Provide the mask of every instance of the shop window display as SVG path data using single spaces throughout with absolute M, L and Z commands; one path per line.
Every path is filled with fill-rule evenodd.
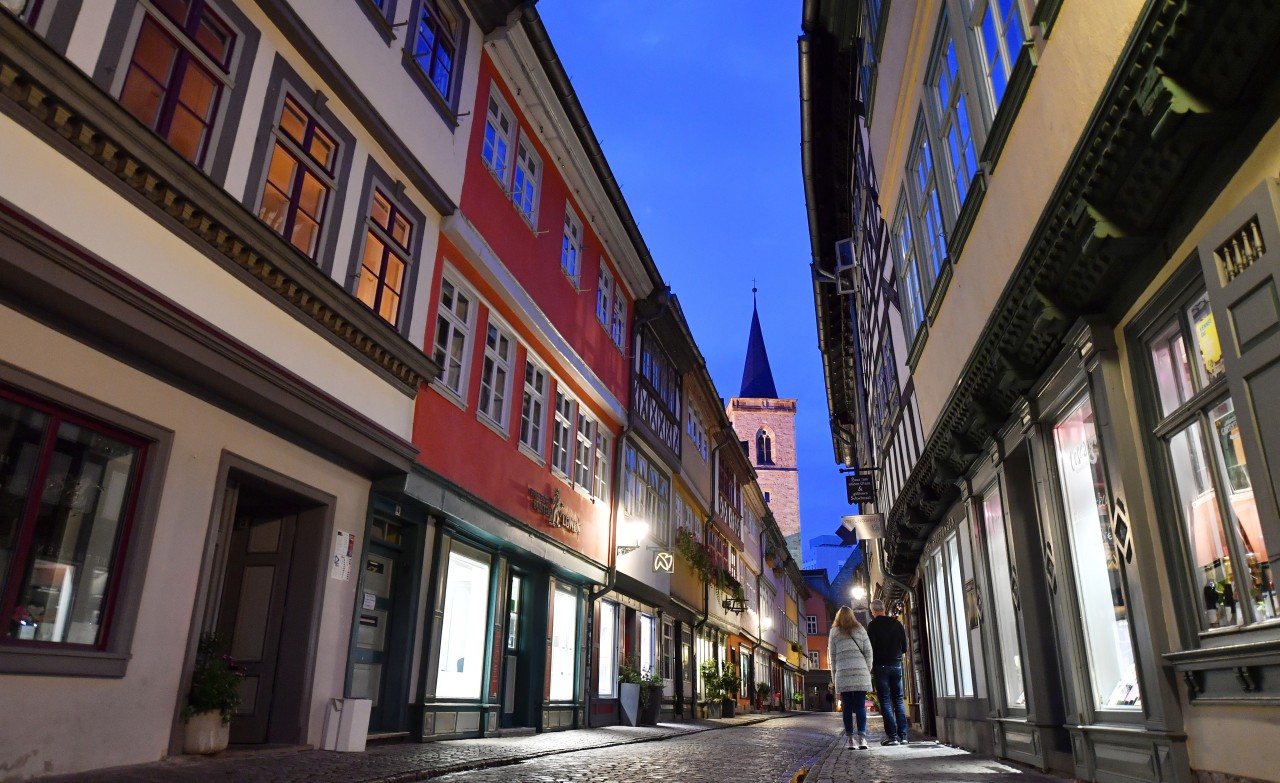
M 552 625 L 551 670 L 549 700 L 554 701 L 572 701 L 574 697 L 574 689 L 577 637 L 577 599 L 573 592 L 558 587 L 554 594 Z
M 619 657 L 617 648 L 618 630 L 618 604 L 604 600 L 600 605 L 599 656 L 599 676 L 596 694 L 605 698 L 615 697 L 618 675 Z
M 449 557 L 445 591 L 437 685 L 437 695 L 441 698 L 480 699 L 484 668 L 485 622 L 488 607 L 489 561 L 487 556 L 461 547 L 455 543 Z
M 1071 546 L 1079 608 L 1088 654 L 1095 704 L 1101 709 L 1136 708 L 1141 704 L 1126 598 L 1124 594 L 1118 554 L 1112 538 L 1105 469 L 1099 443 L 1091 400 L 1086 395 L 1073 405 L 1053 429 L 1064 510 Z
M 1201 631 L 1231 628 L 1280 616 L 1280 604 L 1273 582 L 1272 559 L 1263 534 L 1233 401 L 1228 391 L 1217 328 L 1205 293 L 1199 292 L 1149 341 L 1148 350 L 1163 421 L 1155 427 L 1166 451 L 1173 494 L 1185 533 Z
M 1024 682 L 1016 612 L 1013 601 L 1012 583 L 1008 545 L 1000 484 L 996 483 L 989 488 L 981 500 L 983 523 L 990 569 L 992 594 L 999 647 L 1002 653 L 999 657 L 1007 707 L 1025 708 Z

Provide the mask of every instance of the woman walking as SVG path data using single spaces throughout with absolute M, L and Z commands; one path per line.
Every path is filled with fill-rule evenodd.
M 828 657 L 833 675 L 835 690 L 840 695 L 847 749 L 867 749 L 865 695 L 872 687 L 871 673 L 873 658 L 873 650 L 865 629 L 857 620 L 850 606 L 842 606 L 837 612 L 829 634 Z M 854 714 L 857 718 L 857 736 L 854 735 Z

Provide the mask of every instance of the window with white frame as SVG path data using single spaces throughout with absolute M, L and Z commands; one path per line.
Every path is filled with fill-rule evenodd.
M 617 688 L 619 659 L 618 646 L 618 604 L 610 601 L 602 601 L 600 605 L 599 650 L 599 659 L 597 693 L 600 697 L 610 698 L 614 696 Z
M 696 411 L 691 408 L 687 411 L 686 430 L 692 444 L 702 460 L 706 461 L 709 457 L 708 437 L 702 420 Z
M 613 302 L 613 314 L 611 332 L 612 340 L 619 349 L 625 349 L 627 332 L 626 328 L 628 303 L 619 283 L 615 287 Z
M 486 334 L 486 343 L 482 367 L 478 411 L 483 415 L 500 426 L 505 425 L 510 391 L 511 368 L 514 360 L 515 346 L 510 336 L 490 319 Z
M 965 93 L 960 78 L 960 69 L 954 41 L 945 33 L 939 44 L 933 68 L 929 78 L 930 98 L 936 121 L 936 143 L 940 144 L 946 163 L 946 184 L 957 211 L 963 205 L 970 186 L 978 168 Z
M 570 398 L 557 389 L 556 396 L 554 426 L 552 448 L 552 469 L 567 478 L 570 477 L 571 457 L 574 442 L 575 402 Z
M 934 168 L 932 149 L 922 116 L 917 124 L 916 143 L 910 159 L 911 178 L 910 201 L 916 224 L 917 237 L 923 250 L 921 275 L 924 291 L 931 291 L 937 279 L 946 256 L 945 236 L 943 222 L 943 215 Z
M 561 263 L 563 272 L 573 283 L 577 287 L 580 281 L 583 228 L 581 222 L 574 211 L 571 205 L 566 204 L 566 210 L 563 230 Z
M 542 167 L 541 161 L 533 150 L 531 140 L 526 136 L 522 136 L 517 147 L 511 194 L 512 200 L 517 209 L 529 224 L 536 227 L 536 214 L 540 179 Z
M 496 84 L 490 88 L 484 138 L 482 149 L 482 158 L 486 166 L 505 187 L 510 162 L 515 123 L 509 110 L 500 98 Z
M 808 652 L 808 656 L 812 668 L 816 669 L 820 668 L 820 653 L 816 650 L 810 650 Z
M 545 371 L 526 359 L 520 433 L 520 443 L 542 456 L 542 441 L 548 380 Z
M 687 503 L 679 493 L 675 493 L 672 499 L 672 517 L 675 530 L 686 530 L 696 535 L 696 515 L 692 506 Z
M 805 619 L 806 625 L 806 631 L 807 635 L 814 635 L 818 634 L 818 618 L 814 615 L 806 615 Z
M 1026 39 L 1019 0 L 972 0 L 971 32 L 981 67 L 981 75 L 990 115 L 994 116 L 1004 96 L 1013 66 Z
M 609 496 L 611 464 L 612 439 L 601 423 L 597 423 L 595 437 L 595 478 L 592 496 L 598 500 L 607 501 Z
M 655 619 L 653 615 L 643 613 L 639 614 L 639 667 L 642 675 L 647 675 L 655 671 L 656 646 Z
M 670 512 L 671 494 L 670 479 L 650 460 L 629 443 L 624 446 L 623 506 L 625 514 L 648 523 L 651 539 L 657 544 L 666 545 L 670 540 Z
M 584 413 L 579 403 L 577 416 L 574 483 L 589 493 L 593 487 L 593 481 L 592 472 L 594 465 L 596 422 Z
M 612 318 L 612 304 L 614 288 L 614 279 L 602 257 L 600 268 L 597 296 L 596 318 L 607 331 L 611 329 Z
M 661 673 L 663 678 L 667 680 L 674 680 L 675 648 L 675 638 L 673 621 L 664 618 L 662 624 L 662 640 Z
M 458 396 L 464 396 L 465 391 L 467 358 L 470 347 L 469 343 L 474 305 L 469 293 L 460 288 L 447 278 L 442 278 L 433 359 L 441 367 L 440 384 Z
M 904 326 L 906 339 L 909 345 L 914 339 L 924 320 L 925 308 L 920 270 L 911 217 L 904 197 L 900 202 L 894 228 L 893 234 L 898 283 L 898 299 Z

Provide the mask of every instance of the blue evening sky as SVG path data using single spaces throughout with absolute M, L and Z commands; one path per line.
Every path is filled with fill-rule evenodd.
M 806 540 L 833 532 L 848 509 L 832 449 L 809 272 L 810 249 L 800 161 L 797 38 L 800 31 L 801 3 L 795 0 L 640 2 L 636 0 L 542 0 L 536 5 L 660 271 L 679 299 L 720 394 L 726 398 L 739 392 L 751 314 L 753 277 L 758 281 L 760 318 L 779 395 L 798 399 L 797 433 L 801 488 L 802 531 Z

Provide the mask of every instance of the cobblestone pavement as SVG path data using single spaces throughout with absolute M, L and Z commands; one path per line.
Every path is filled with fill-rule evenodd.
M 404 783 L 553 755 L 635 743 L 644 743 L 719 729 L 747 726 L 795 714 L 751 715 L 737 718 L 661 724 L 655 727 L 617 726 L 519 736 L 388 745 L 357 754 L 304 750 L 242 753 L 231 752 L 212 757 L 179 756 L 155 763 L 40 779 L 44 783 L 203 783 L 207 781 L 237 783 Z

